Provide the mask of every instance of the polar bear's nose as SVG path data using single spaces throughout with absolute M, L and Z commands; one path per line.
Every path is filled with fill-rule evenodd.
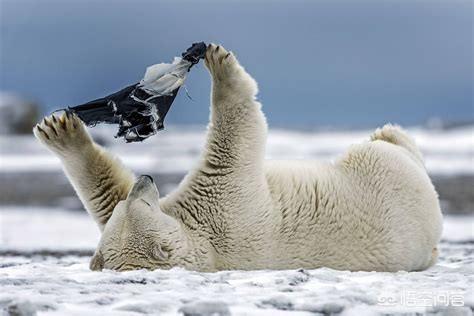
M 153 183 L 154 183 L 154 181 L 152 177 L 153 176 L 147 175 L 142 175 L 142 177 L 146 177 L 147 178 Z
M 154 182 L 152 177 L 149 175 L 140 175 L 137 180 L 131 189 L 127 197 L 128 204 L 137 199 L 142 199 L 147 196 L 146 200 L 150 201 L 154 201 L 158 199 L 159 193 L 157 188 Z

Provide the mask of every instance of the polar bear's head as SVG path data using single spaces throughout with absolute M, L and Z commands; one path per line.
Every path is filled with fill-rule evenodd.
M 144 268 L 151 269 L 171 267 L 170 259 L 172 255 L 176 230 L 175 221 L 161 211 L 159 205 L 159 194 L 151 176 L 140 176 L 129 193 L 127 199 L 118 203 L 105 226 L 97 249 L 90 263 L 90 269 L 95 270 L 109 269 L 116 270 L 128 270 Z

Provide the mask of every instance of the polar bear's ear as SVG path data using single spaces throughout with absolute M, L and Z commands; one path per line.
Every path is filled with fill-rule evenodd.
M 104 267 L 104 259 L 102 253 L 99 251 L 97 251 L 91 259 L 89 267 L 91 271 L 101 271 Z

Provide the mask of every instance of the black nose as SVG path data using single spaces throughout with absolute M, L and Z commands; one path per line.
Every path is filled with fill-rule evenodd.
M 153 176 L 147 175 L 143 175 L 141 176 L 146 177 L 153 183 L 154 183 L 154 181 L 152 177 Z

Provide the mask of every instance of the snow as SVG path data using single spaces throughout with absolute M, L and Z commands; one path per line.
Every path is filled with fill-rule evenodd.
M 197 160 L 205 141 L 205 129 L 197 127 L 193 128 L 169 127 L 164 131 L 142 143 L 126 144 L 122 140 L 113 139 L 111 135 L 116 134 L 113 126 L 99 126 L 90 130 L 99 138 L 109 141 L 108 147 L 120 157 L 128 167 L 140 172 L 157 171 L 161 173 L 172 172 L 184 173 L 193 167 Z M 432 174 L 474 174 L 474 126 L 467 126 L 449 130 L 437 130 L 418 128 L 412 128 L 407 130 L 415 139 L 424 154 L 428 171 Z M 302 132 L 271 129 L 269 133 L 266 156 L 270 159 L 312 159 L 333 160 L 341 154 L 351 145 L 366 140 L 373 131 L 369 130 L 354 131 L 310 132 Z M 1 136 L 0 141 L 0 172 L 60 171 L 61 166 L 59 160 L 48 152 L 31 136 Z
M 86 212 L 77 212 L 67 211 L 60 209 L 50 209 L 15 207 L 9 207 L 5 206 L 1 208 L 0 219 L 0 251 L 13 250 L 26 252 L 37 250 L 58 250 L 62 251 L 75 250 L 94 250 L 100 238 L 100 233 L 98 228 Z
M 473 275 L 474 233 L 474 216 L 445 217 L 443 239 L 440 245 L 440 259 L 435 266 L 426 271 L 387 273 L 338 271 L 326 268 L 310 270 L 256 271 L 223 271 L 215 273 L 200 273 L 177 268 L 166 270 L 117 272 L 113 271 L 93 272 L 88 269 L 89 256 L 68 255 L 68 251 L 75 250 L 93 251 L 99 238 L 99 230 L 85 212 L 70 212 L 59 209 L 27 209 L 19 207 L 3 207 L 0 216 L 0 297 L 0 307 L 14 315 L 33 315 L 35 311 L 42 315 L 141 315 L 145 314 L 176 315 L 312 315 L 316 314 L 367 315 L 416 313 L 431 315 L 471 315 L 474 307 Z M 63 252 L 64 256 L 49 256 L 42 254 L 43 249 Z M 9 255 L 8 250 L 15 250 L 25 255 Z M 452 304 L 447 308 L 446 300 Z
M 175 268 L 168 270 L 116 272 L 112 271 L 93 272 L 88 269 L 88 257 L 36 258 L 28 261 L 20 257 L 4 257 L 0 269 L 1 283 L 0 304 L 11 309 L 20 304 L 47 314 L 74 315 L 126 315 L 149 314 L 175 315 L 178 311 L 201 312 L 196 315 L 216 313 L 220 315 L 260 315 L 296 311 L 293 315 L 308 315 L 312 313 L 337 313 L 342 312 L 346 315 L 361 315 L 359 311 L 379 313 L 425 312 L 442 310 L 445 303 L 435 297 L 446 294 L 452 302 L 457 299 L 470 307 L 474 307 L 472 297 L 472 267 L 466 252 L 472 252 L 473 246 L 450 247 L 449 256 L 457 262 L 451 262 L 445 258 L 436 266 L 425 272 L 408 272 L 388 273 L 336 271 L 331 269 L 268 271 L 225 271 L 214 273 L 201 273 Z M 414 295 L 418 301 L 430 306 L 411 306 L 405 301 Z M 420 300 L 422 295 L 428 295 L 428 302 Z M 389 305 L 383 305 L 388 299 L 393 299 Z M 402 301 L 406 306 L 399 306 Z
M 355 315 L 471 315 L 474 308 L 474 216 L 445 216 L 439 262 L 427 271 L 388 273 L 338 271 L 330 269 L 268 271 L 223 271 L 215 273 L 200 273 L 176 268 L 168 270 L 116 272 L 112 271 L 94 272 L 88 269 L 89 259 L 100 237 L 98 228 L 85 212 L 73 212 L 62 209 L 14 207 L 0 206 L 0 309 L 7 315 L 177 315 Z M 126 165 L 138 172 L 184 173 L 196 163 L 205 140 L 205 129 L 170 127 L 143 143 L 125 144 L 119 140 L 111 140 L 116 128 L 102 126 L 91 130 L 97 139 L 107 140 L 109 149 L 119 155 Z M 314 159 L 333 160 L 352 144 L 366 140 L 372 131 L 301 132 L 270 129 L 266 157 L 273 159 Z M 474 125 L 450 130 L 409 129 L 425 155 L 428 171 L 432 174 L 474 174 Z M 60 161 L 40 146 L 32 136 L 0 136 L 0 172 L 26 172 L 61 171 Z
M 443 227 L 443 239 L 455 242 L 474 242 L 474 215 L 472 216 L 455 216 L 445 217 Z

